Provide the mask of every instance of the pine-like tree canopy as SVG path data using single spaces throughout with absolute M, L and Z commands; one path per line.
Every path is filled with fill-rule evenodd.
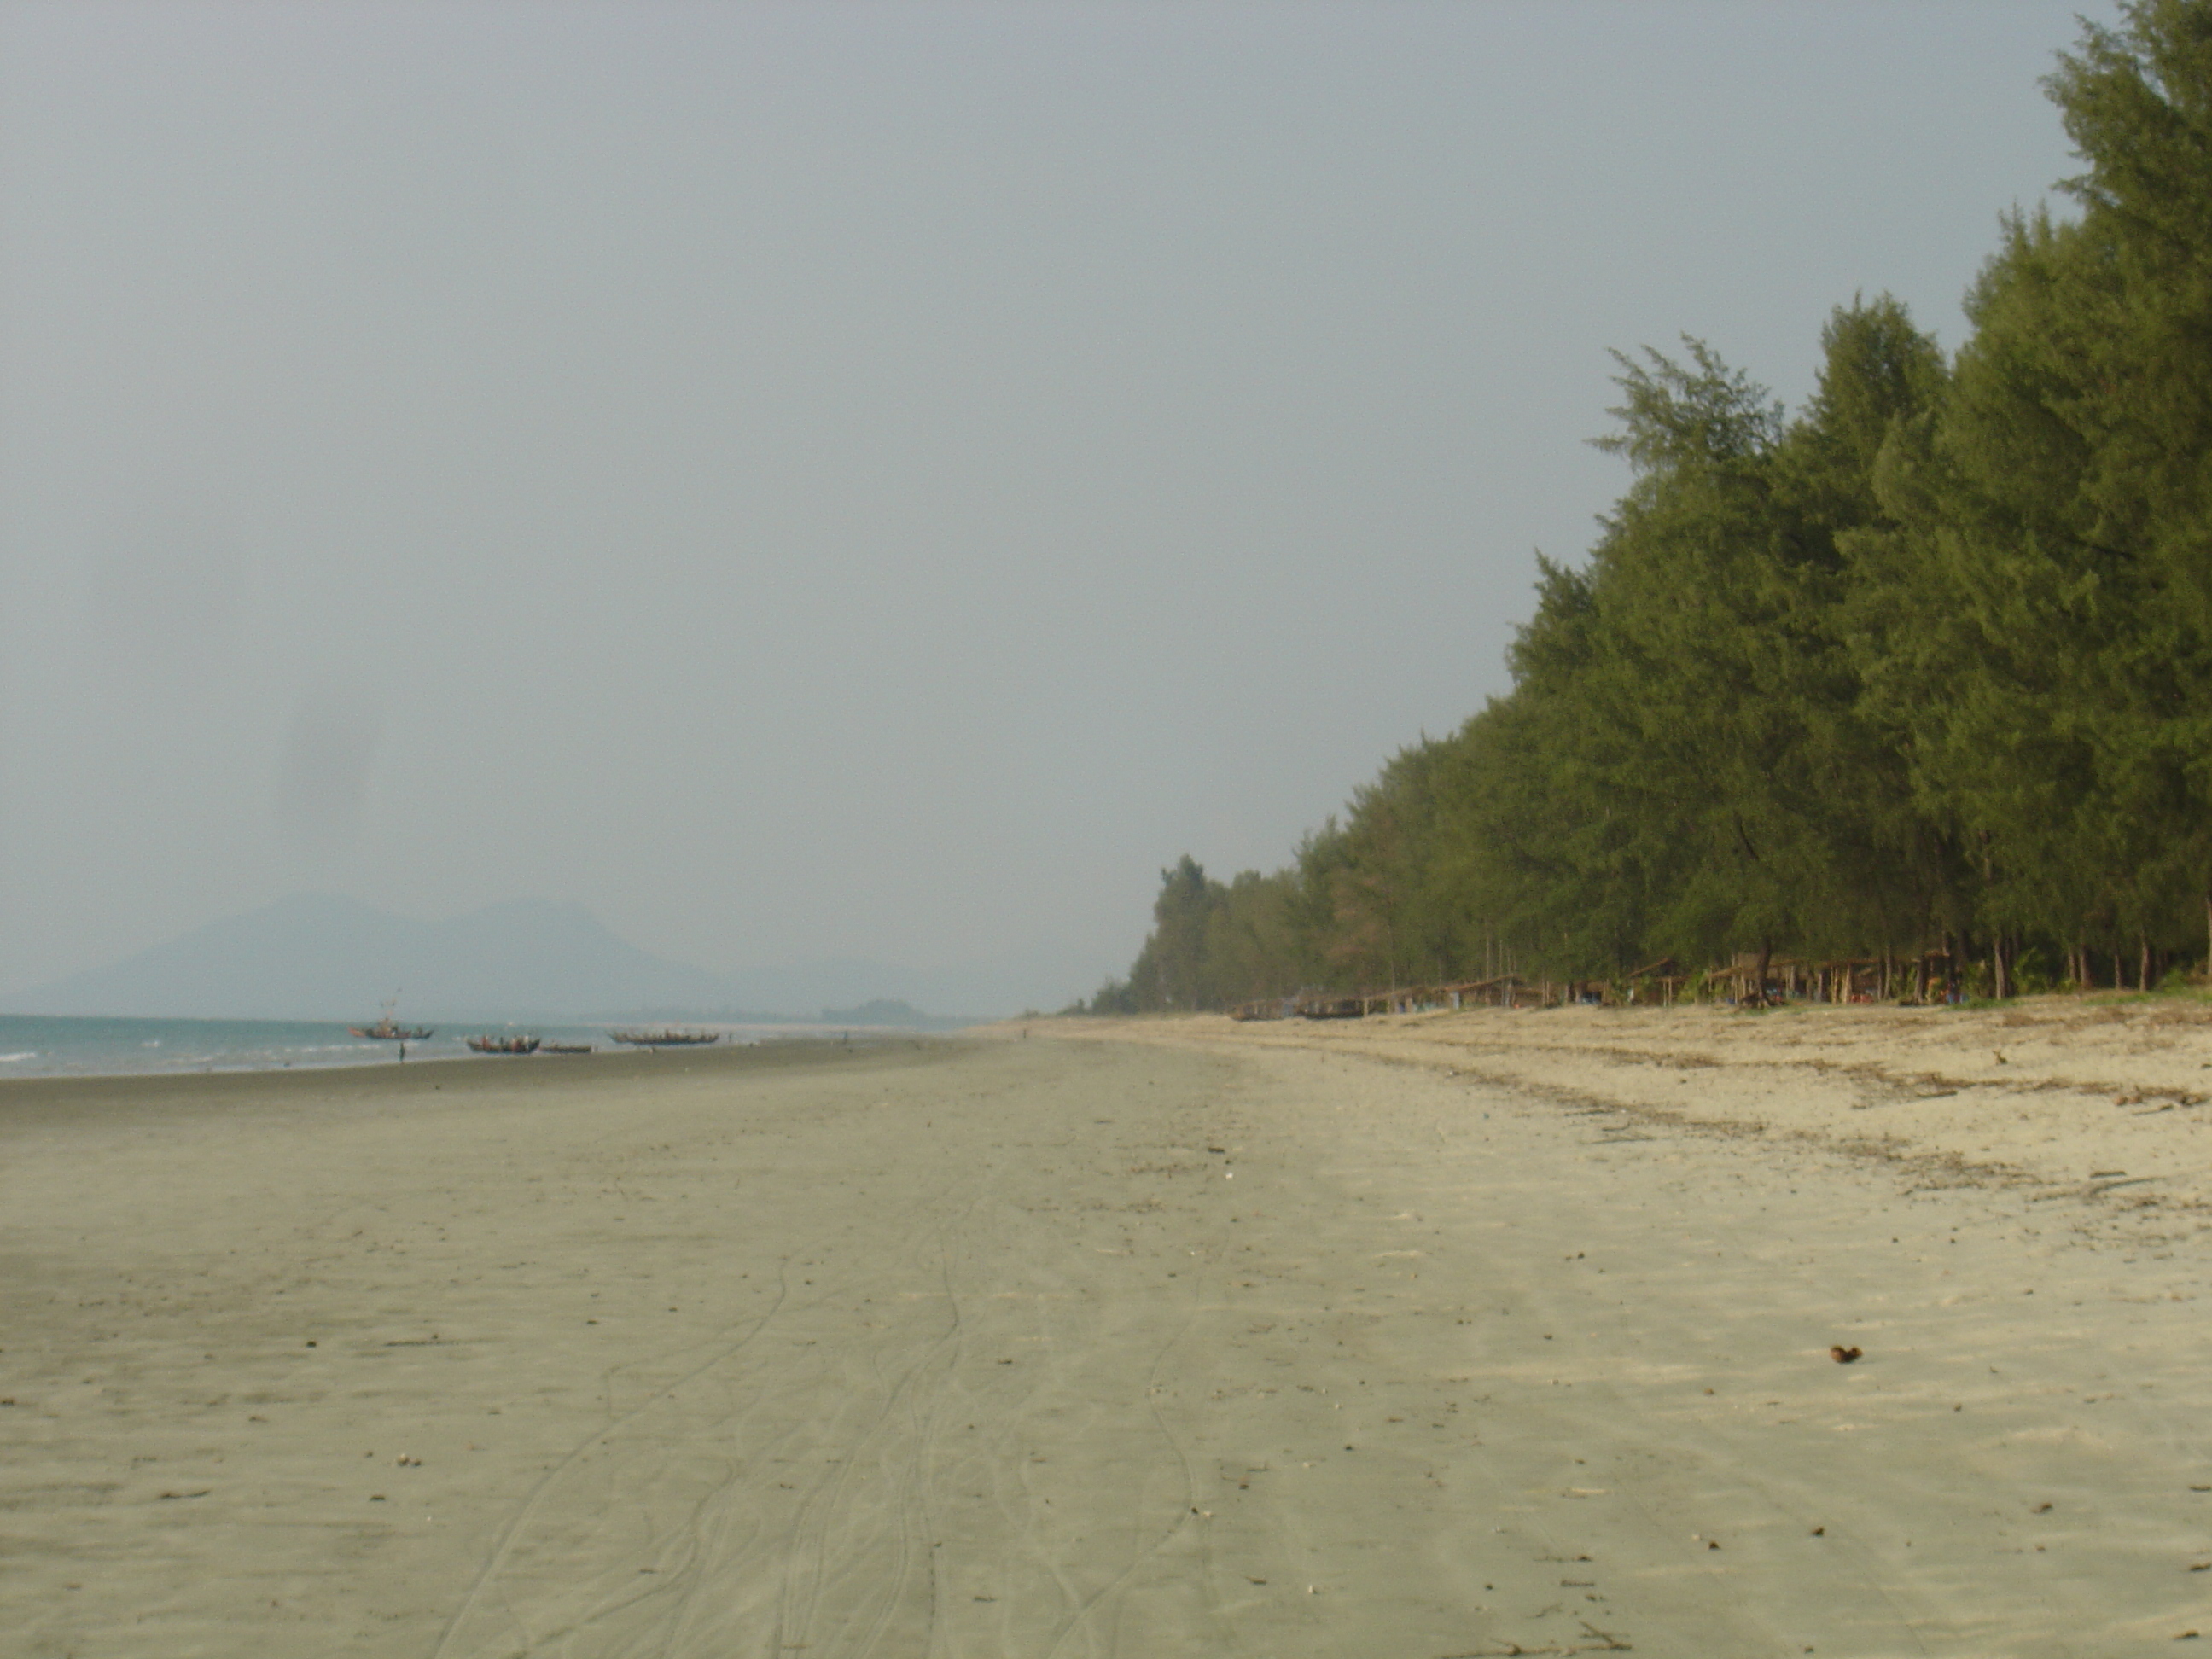
M 1540 561 L 1535 608 L 1509 655 L 1513 685 L 1452 734 L 1401 750 L 1277 872 L 1212 882 L 1188 856 L 1164 874 L 1152 933 L 1129 977 L 1100 993 L 1101 1009 L 1212 1008 L 1297 992 L 1443 983 L 1506 973 L 1617 983 L 1655 959 L 1706 966 L 1741 954 L 1945 961 L 1996 994 L 2048 982 L 2148 982 L 2163 965 L 2203 958 L 2212 920 L 2212 0 L 2133 0 L 2110 26 L 2089 25 L 2045 83 L 2081 160 L 2068 216 L 2014 215 L 1968 298 L 1969 338 L 1949 360 L 1892 298 L 1856 299 L 1828 319 L 1816 392 L 1794 417 L 1703 341 L 1617 357 L 1621 398 L 1601 447 L 1625 460 L 1630 481 L 1581 564 Z

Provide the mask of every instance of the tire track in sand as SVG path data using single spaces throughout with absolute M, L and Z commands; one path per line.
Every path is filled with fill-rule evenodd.
M 779 1262 L 777 1292 L 771 1304 L 737 1339 L 722 1346 L 693 1368 L 649 1394 L 644 1400 L 581 1440 L 532 1486 L 501 1529 L 470 1588 L 443 1628 L 432 1659 L 447 1659 L 459 1634 L 482 1603 L 485 1590 L 507 1560 L 523 1531 L 550 1490 L 595 1449 L 606 1444 L 617 1433 L 635 1424 L 681 1389 L 742 1353 L 770 1325 L 788 1301 L 790 1255 Z M 501 1604 L 510 1620 L 515 1616 Z

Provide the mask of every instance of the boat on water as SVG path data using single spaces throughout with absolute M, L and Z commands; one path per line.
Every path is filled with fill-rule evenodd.
M 538 1052 L 542 1040 L 533 1036 L 499 1036 L 482 1034 L 466 1039 L 467 1047 L 474 1052 L 485 1054 L 526 1055 Z
M 588 1054 L 595 1052 L 594 1047 L 588 1043 L 565 1043 L 548 1042 L 541 1044 L 538 1052 L 549 1054 Z
M 373 1024 L 362 1027 L 347 1027 L 353 1036 L 365 1039 L 404 1042 L 427 1040 L 434 1035 L 434 1028 L 416 1028 L 403 1027 L 396 1021 L 396 997 L 382 1004 L 381 1018 Z
M 668 1028 L 658 1030 L 611 1030 L 609 1036 L 617 1042 L 634 1047 L 648 1048 L 703 1045 L 717 1042 L 722 1034 L 719 1032 L 705 1032 Z

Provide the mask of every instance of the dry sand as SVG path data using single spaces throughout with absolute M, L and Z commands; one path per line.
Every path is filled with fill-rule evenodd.
M 2197 1016 L 2063 1006 L 2020 1013 L 1494 1014 L 1238 1028 L 1223 1021 L 1065 1022 L 929 1046 L 394 1066 L 350 1073 L 8 1085 L 0 1096 L 0 1593 L 5 1655 L 873 1656 L 2080 1655 L 2159 1651 L 2212 1622 L 2212 1383 L 2204 1321 L 2212 1029 Z

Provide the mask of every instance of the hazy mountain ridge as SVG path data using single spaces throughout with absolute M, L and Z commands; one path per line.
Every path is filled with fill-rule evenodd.
M 122 961 L 15 994 L 3 1000 L 11 1012 L 225 1018 L 366 1019 L 397 992 L 404 1018 L 447 1020 L 686 1017 L 742 1023 L 801 1020 L 846 1024 L 954 1023 L 922 1014 L 916 1004 L 959 1007 L 957 977 L 851 960 L 724 975 L 656 957 L 623 940 L 580 905 L 538 900 L 506 900 L 444 921 L 414 921 L 352 898 L 301 894 L 204 927 Z

